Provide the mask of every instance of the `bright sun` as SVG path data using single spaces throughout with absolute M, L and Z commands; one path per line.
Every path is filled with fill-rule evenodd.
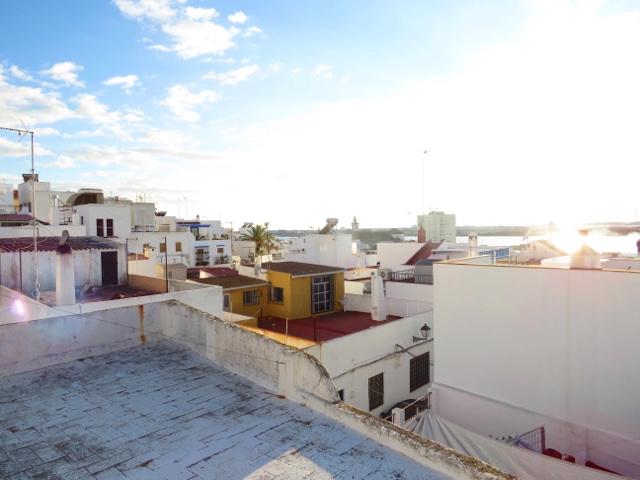
M 587 238 L 574 230 L 563 230 L 553 233 L 550 237 L 550 241 L 559 248 L 571 255 L 587 242 Z

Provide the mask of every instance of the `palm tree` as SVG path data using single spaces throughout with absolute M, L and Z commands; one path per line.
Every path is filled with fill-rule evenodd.
M 270 247 L 274 244 L 274 238 L 268 231 L 268 222 L 264 226 L 260 225 L 256 225 L 249 228 L 247 233 L 245 233 L 240 236 L 240 240 L 254 242 L 255 246 L 255 253 L 256 259 L 265 253 L 264 248 L 265 246 Z

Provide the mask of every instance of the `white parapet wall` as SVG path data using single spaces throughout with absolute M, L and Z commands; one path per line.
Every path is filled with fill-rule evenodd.
M 149 304 L 167 300 L 178 300 L 213 315 L 221 316 L 222 308 L 222 288 L 218 286 L 205 285 L 194 282 L 171 280 L 169 284 L 170 292 L 143 296 L 70 305 L 50 307 L 16 291 L 8 289 L 0 285 L 0 326 L 10 324 L 63 316 L 100 311 L 107 309 Z M 165 284 L 165 280 L 149 277 L 147 280 Z M 140 287 L 144 282 L 135 284 Z

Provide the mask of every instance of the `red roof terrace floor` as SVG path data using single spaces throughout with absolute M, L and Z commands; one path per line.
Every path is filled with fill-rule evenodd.
M 339 338 L 357 332 L 398 320 L 403 317 L 395 316 L 388 316 L 386 321 L 377 321 L 373 320 L 370 313 L 348 311 L 316 316 L 303 319 L 288 320 L 276 317 L 264 317 L 259 321 L 258 328 L 293 336 L 317 342 L 321 342 Z

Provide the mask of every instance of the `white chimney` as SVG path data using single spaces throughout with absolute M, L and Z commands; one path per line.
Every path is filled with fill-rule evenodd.
M 570 256 L 570 269 L 601 269 L 601 265 L 600 254 L 588 245 L 584 244 L 579 249 Z
M 372 310 L 372 319 L 376 321 L 383 321 L 387 319 L 387 311 L 383 280 L 378 269 L 371 274 L 371 288 Z
M 56 306 L 72 305 L 76 304 L 75 289 L 74 261 L 72 249 L 66 242 L 68 238 L 68 233 L 65 229 L 56 252 Z

